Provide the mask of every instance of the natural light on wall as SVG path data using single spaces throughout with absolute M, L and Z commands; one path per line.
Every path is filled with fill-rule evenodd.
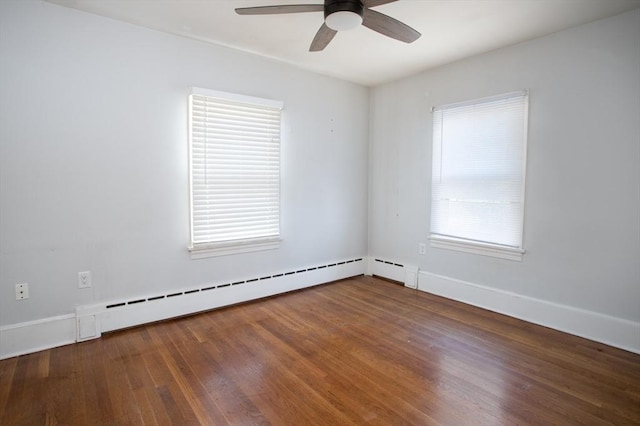
M 431 220 L 431 246 L 511 259 L 520 261 L 523 251 L 524 190 L 525 176 L 528 106 L 528 93 L 523 91 L 433 108 L 433 146 Z
M 205 257 L 276 248 L 280 240 L 280 130 L 282 102 L 202 89 L 193 88 L 189 100 L 189 134 L 191 205 L 191 243 L 189 248 L 193 257 Z

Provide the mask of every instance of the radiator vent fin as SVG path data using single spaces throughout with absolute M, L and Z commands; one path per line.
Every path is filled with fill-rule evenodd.
M 106 306 L 107 309 L 115 308 L 135 304 L 141 303 L 190 294 L 233 286 L 276 278 L 318 270 L 356 262 L 361 262 L 364 258 L 358 258 L 345 261 L 323 265 L 292 271 L 259 277 L 241 281 L 216 285 L 210 285 L 205 287 L 188 290 L 181 292 L 170 293 L 165 295 L 158 295 L 153 297 L 137 299 L 123 302 L 113 303 Z M 379 259 L 375 259 L 377 262 L 390 263 Z M 402 265 L 391 263 L 392 264 L 402 267 Z
M 376 262 L 383 263 L 400 267 L 404 267 L 404 265 L 397 263 L 375 258 L 377 259 L 374 259 Z

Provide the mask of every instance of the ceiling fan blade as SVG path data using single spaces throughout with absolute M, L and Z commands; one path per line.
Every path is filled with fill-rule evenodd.
M 397 1 L 398 0 L 362 0 L 363 5 L 368 8 L 374 7 Z
M 324 22 L 316 34 L 310 46 L 309 51 L 312 52 L 322 51 L 329 43 L 338 32 L 328 27 Z
M 375 31 L 392 38 L 403 42 L 410 43 L 418 39 L 421 35 L 420 33 L 407 25 L 391 17 L 375 11 L 364 8 L 363 25 Z
M 259 15 L 278 14 L 295 13 L 324 11 L 324 4 L 300 4 L 298 5 L 280 5 L 256 7 L 236 8 L 235 10 L 237 14 L 244 15 Z

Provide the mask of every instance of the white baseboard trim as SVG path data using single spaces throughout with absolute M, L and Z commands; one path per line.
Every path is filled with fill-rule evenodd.
M 214 284 L 174 291 L 163 295 L 150 295 L 146 297 L 133 297 L 123 300 L 77 307 L 76 313 L 0 327 L 0 359 L 9 358 L 76 342 L 98 338 L 106 332 L 195 313 L 249 301 L 364 274 L 366 269 L 366 258 L 356 258 L 303 268 L 297 268 L 286 272 L 246 279 Z
M 0 359 L 4 359 L 48 349 L 76 342 L 76 319 L 74 314 L 68 314 L 59 316 L 5 326 L 0 327 Z
M 78 307 L 75 314 L 64 315 L 0 327 L 0 360 L 99 337 L 105 332 L 240 303 L 367 273 L 403 282 L 410 288 L 415 281 L 420 290 L 521 319 L 640 354 L 640 323 L 575 308 L 422 271 L 414 267 L 371 258 L 366 261 L 359 259 L 294 270 L 285 273 L 230 283 L 222 283 L 212 286 L 174 292 L 179 295 L 152 300 L 157 296 L 131 299 L 123 302 L 104 303 Z
M 472 305 L 585 338 L 632 352 L 640 354 L 640 323 L 614 317 L 565 305 L 555 303 L 481 285 L 423 271 L 418 272 L 418 289 L 430 293 Z

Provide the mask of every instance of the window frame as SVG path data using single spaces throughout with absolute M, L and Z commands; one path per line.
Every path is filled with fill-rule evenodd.
M 490 242 L 478 241 L 467 238 L 442 235 L 433 232 L 433 218 L 434 212 L 433 201 L 433 162 L 435 158 L 434 154 L 436 143 L 435 137 L 432 132 L 432 156 L 431 181 L 430 222 L 429 235 L 430 247 L 451 250 L 517 261 L 521 261 L 525 252 L 524 245 L 525 195 L 527 164 L 528 127 L 529 113 L 529 89 L 512 92 L 433 107 L 431 111 L 433 115 L 432 120 L 433 129 L 435 132 L 435 113 L 440 110 L 445 110 L 484 104 L 516 97 L 524 98 L 523 140 L 522 151 L 522 176 L 520 200 L 521 208 L 519 224 L 520 230 L 520 243 L 518 247 L 499 244 Z
M 283 110 L 284 106 L 282 101 L 268 99 L 227 92 L 196 87 L 191 87 L 188 98 L 188 161 L 189 183 L 189 244 L 187 248 L 192 259 L 196 259 L 274 249 L 278 249 L 282 240 L 281 235 L 281 181 L 282 169 L 281 165 L 282 153 L 282 113 L 279 118 L 278 147 L 278 181 L 277 185 L 278 205 L 278 231 L 277 235 L 243 238 L 220 241 L 194 243 L 194 176 L 193 133 L 193 124 L 192 97 L 196 95 L 255 106 L 261 106 Z

